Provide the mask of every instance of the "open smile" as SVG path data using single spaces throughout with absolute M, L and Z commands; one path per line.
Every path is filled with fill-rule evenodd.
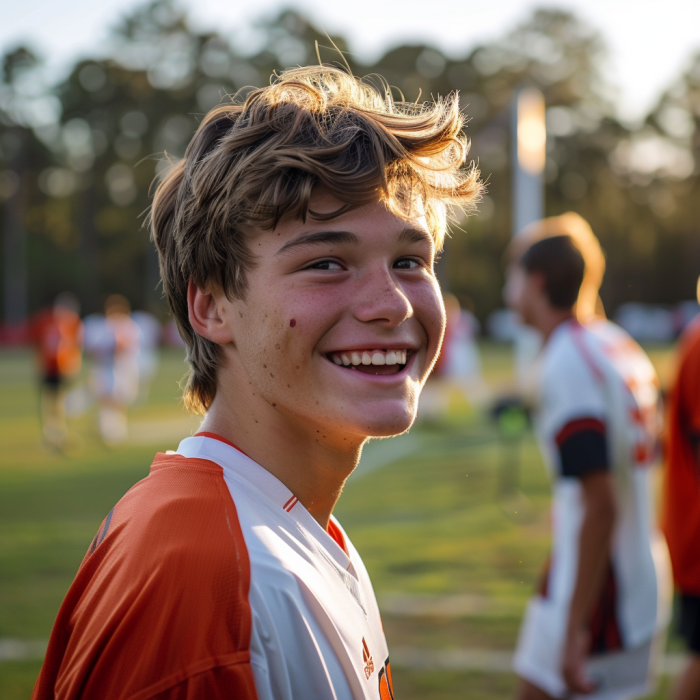
M 407 349 L 375 349 L 344 351 L 328 353 L 326 357 L 339 367 L 372 375 L 391 375 L 401 373 L 414 351 Z

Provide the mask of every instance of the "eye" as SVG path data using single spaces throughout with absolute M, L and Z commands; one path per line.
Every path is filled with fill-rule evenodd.
M 394 269 L 404 270 L 415 269 L 421 267 L 421 264 L 417 260 L 410 258 L 401 258 L 393 264 Z
M 332 260 L 320 260 L 313 263 L 304 269 L 314 270 L 333 271 L 342 270 L 343 268 L 341 264 L 336 261 Z

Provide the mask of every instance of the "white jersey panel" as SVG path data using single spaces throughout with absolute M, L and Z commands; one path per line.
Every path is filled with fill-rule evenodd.
M 250 559 L 251 581 L 249 600 L 252 612 L 251 661 L 260 700 L 299 700 L 314 697 L 342 700 L 380 700 L 379 682 L 388 660 L 388 651 L 372 586 L 360 557 L 344 533 L 347 554 L 276 477 L 255 462 L 224 442 L 203 435 L 181 441 L 178 454 L 209 460 L 221 466 L 236 509 Z
M 602 385 L 593 372 L 570 338 L 564 336 L 561 325 L 549 341 L 540 360 L 539 371 L 540 376 L 536 422 L 538 436 L 545 456 L 545 460 L 553 475 L 562 474 L 557 439 L 559 432 L 572 421 L 585 418 L 596 418 L 606 424 L 608 411 Z

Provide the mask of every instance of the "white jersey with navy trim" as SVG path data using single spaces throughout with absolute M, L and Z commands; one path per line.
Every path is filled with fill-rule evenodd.
M 251 662 L 259 700 L 304 700 L 308 698 L 347 700 L 375 700 L 392 697 L 388 650 L 373 589 L 362 561 L 349 539 L 343 534 L 347 552 L 321 527 L 284 484 L 265 469 L 230 445 L 211 437 L 197 436 L 182 440 L 176 452 L 184 457 L 208 460 L 219 465 L 235 505 L 250 561 L 251 578 L 249 600 L 252 613 Z

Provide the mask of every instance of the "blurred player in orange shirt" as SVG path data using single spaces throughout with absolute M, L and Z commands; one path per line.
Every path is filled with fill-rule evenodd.
M 67 431 L 65 403 L 66 387 L 70 379 L 76 376 L 81 369 L 83 334 L 83 325 L 78 314 L 79 306 L 76 297 L 69 293 L 63 293 L 57 297 L 52 308 L 37 313 L 30 326 L 30 337 L 36 348 L 40 374 L 41 416 L 43 438 L 48 446 L 59 449 L 65 446 Z
M 675 583 L 680 595 L 681 604 L 680 631 L 686 642 L 690 655 L 689 663 L 677 683 L 672 696 L 674 700 L 697 700 L 700 696 L 700 318 L 696 318 L 685 331 L 679 343 L 678 373 L 669 395 L 663 518 L 662 522 L 670 552 Z

